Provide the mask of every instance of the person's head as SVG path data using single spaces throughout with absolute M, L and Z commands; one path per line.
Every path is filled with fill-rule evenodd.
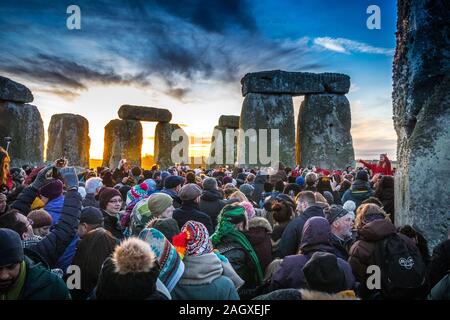
M 99 227 L 90 231 L 83 236 L 83 238 L 79 241 L 75 255 L 72 261 L 72 265 L 77 265 L 80 269 L 82 275 L 81 280 L 81 289 L 87 293 L 91 292 L 97 282 L 102 265 L 106 258 L 110 257 L 113 252 L 116 245 L 116 239 L 112 236 L 110 232 L 101 227 Z
M 42 209 L 38 210 L 34 210 L 29 213 L 27 217 L 33 221 L 33 233 L 38 236 L 43 237 L 47 236 L 49 234 L 51 225 L 52 225 L 52 218 L 50 214 L 46 211 Z
M 351 188 L 351 182 L 349 180 L 345 179 L 340 183 L 340 189 L 339 191 L 343 193 L 344 192 L 350 188 Z M 351 174 L 350 176 L 353 178 L 353 177 Z
M 0 293 L 7 292 L 16 281 L 20 275 L 21 269 L 21 264 L 24 259 L 24 254 L 22 245 L 20 237 L 15 231 L 8 229 L 4 228 L 0 228 Z
M 376 220 L 381 220 L 385 219 L 389 220 L 389 214 L 386 214 L 383 209 L 379 206 L 375 204 L 369 203 L 365 204 L 363 204 L 358 207 L 355 222 L 355 228 L 360 229 L 366 225 L 366 224 Z
M 248 199 L 245 195 L 245 194 L 238 190 L 236 191 L 230 195 L 229 199 L 238 199 L 240 203 L 241 202 L 248 201 Z
M 156 289 L 156 282 L 160 271 L 155 254 L 149 245 L 145 242 L 135 237 L 131 237 L 124 241 L 116 247 L 111 258 L 107 258 L 102 267 L 97 284 L 96 297 L 99 300 L 142 300 L 146 299 L 154 293 Z
M 236 204 L 229 204 L 224 206 L 220 213 L 218 217 L 218 227 L 220 228 L 221 224 L 230 223 L 233 225 L 236 230 L 243 231 L 248 229 L 248 222 L 246 213 L 244 207 L 240 205 Z
M 99 208 L 105 211 L 109 214 L 113 216 L 117 215 L 121 209 L 123 201 L 121 193 L 116 189 L 108 187 L 103 187 L 100 191 L 98 195 L 99 201 Z
M 217 190 L 218 188 L 217 180 L 214 178 L 209 177 L 204 180 L 202 185 L 204 190 Z
M 332 192 L 331 184 L 330 183 L 331 181 L 329 177 L 328 176 L 324 176 L 318 179 L 317 187 L 317 191 L 321 193 L 326 192 L 324 191 Z
M 337 205 L 333 205 L 324 211 L 327 219 L 329 223 L 331 228 L 331 232 L 339 238 L 344 239 L 352 235 L 353 221 L 353 217 L 350 212 L 345 209 L 341 206 Z
M 246 183 L 250 184 L 254 182 L 255 176 L 253 173 L 249 173 L 246 178 Z
M 46 204 L 50 201 L 51 201 L 59 197 L 63 194 L 63 187 L 64 185 L 62 181 L 58 179 L 53 179 L 45 185 L 44 186 L 40 188 L 39 193 L 41 200 Z
M 367 204 L 369 203 L 374 204 L 382 208 L 383 206 L 382 202 L 377 198 L 375 197 L 370 197 L 366 199 L 361 202 L 361 204 Z
M 164 183 L 164 187 L 167 189 L 170 189 L 178 193 L 180 190 L 185 181 L 183 177 L 179 176 L 169 176 L 165 179 Z
M 315 204 L 316 202 L 315 195 L 313 192 L 309 191 L 301 191 L 297 196 L 296 200 L 297 206 L 296 210 L 298 213 L 302 213 L 309 207 Z
M 300 176 L 299 176 L 295 178 L 295 183 L 301 187 L 303 187 L 305 183 L 305 181 L 304 177 Z
M 85 184 L 86 193 L 88 194 L 92 194 L 97 195 L 99 191 L 103 186 L 102 179 L 98 177 L 92 177 L 87 180 Z
M 268 282 L 271 281 L 273 274 L 279 270 L 283 261 L 283 259 L 276 258 L 278 259 L 275 259 L 267 266 L 266 271 L 264 278 L 264 282 Z
M 82 238 L 91 231 L 98 228 L 103 227 L 104 218 L 102 213 L 99 209 L 94 207 L 89 206 L 82 209 L 80 216 L 80 221 L 78 227 L 78 234 L 80 238 Z
M 317 174 L 313 172 L 309 172 L 305 177 L 305 183 L 307 187 L 315 187 L 318 180 L 318 178 Z
M 199 200 L 200 195 L 201 197 L 202 191 L 198 185 L 194 183 L 186 183 L 180 190 L 178 195 L 182 201 L 183 202 L 187 202 L 192 201 L 198 204 Z
M 339 265 L 336 255 L 326 252 L 319 252 L 314 253 L 302 269 L 309 288 L 309 290 L 329 293 L 331 294 L 340 292 L 349 289 L 347 286 L 345 274 Z
M 363 182 L 368 182 L 369 180 L 369 175 L 367 171 L 365 170 L 359 170 L 356 175 L 356 180 L 365 181 Z
M 136 166 L 135 166 L 131 169 L 131 173 L 133 177 L 140 177 L 142 174 L 142 169 L 140 167 Z
M 149 221 L 150 222 L 144 227 L 148 229 L 153 228 L 161 232 L 168 240 L 168 241 L 172 243 L 173 236 L 174 236 L 179 233 L 180 233 L 180 229 L 176 220 L 172 218 L 156 218 Z
M 254 191 L 254 187 L 251 185 L 247 183 L 243 183 L 239 188 L 239 189 L 248 199 L 252 197 Z
M 153 217 L 172 218 L 173 212 L 174 210 L 172 197 L 164 193 L 153 193 L 148 199 L 147 204 L 150 211 Z
M 269 183 L 270 182 L 265 182 L 263 187 L 264 191 L 264 192 L 268 193 L 273 191 L 273 184 Z
M 173 244 L 182 259 L 186 256 L 199 256 L 211 253 L 213 252 L 213 247 L 209 235 L 207 228 L 203 224 L 199 222 L 190 220 L 185 223 L 181 229 L 181 232 L 173 238 Z
M 380 154 L 379 160 L 381 163 L 385 162 L 387 155 L 385 154 Z
M 191 171 L 187 173 L 185 179 L 186 177 L 186 182 L 189 184 L 194 184 L 196 183 L 195 178 L 195 173 Z
M 155 228 L 145 228 L 139 233 L 139 238 L 149 244 L 155 255 L 160 267 L 160 272 L 158 277 L 168 289 L 171 292 L 183 275 L 185 266 L 180 256 L 174 247 L 164 234 Z M 178 231 L 174 236 L 180 232 L 179 228 Z
M 1 146 L 0 149 L 0 185 L 6 184 L 9 175 L 10 169 L 10 158 L 6 150 L 4 150 Z
M 284 182 L 281 180 L 280 180 L 275 183 L 274 190 L 281 193 L 284 191 L 284 186 L 285 188 Z
M 279 224 L 284 223 L 290 221 L 293 215 L 293 211 L 292 206 L 288 205 L 286 202 L 274 201 L 272 204 L 271 210 L 273 211 L 273 220 Z
M 378 183 L 377 184 L 375 192 L 375 197 L 379 197 L 383 195 L 383 193 L 388 192 L 392 192 L 393 195 L 394 189 L 394 177 L 390 176 L 382 176 Z
M 355 202 L 351 200 L 347 200 L 343 205 L 343 208 L 347 210 L 353 217 L 353 221 L 355 218 L 356 203 Z
M 5 194 L 1 193 L 0 194 L 0 214 L 4 212 L 7 206 L 7 198 Z
M 0 216 L 0 228 L 5 228 L 10 229 L 16 232 L 22 240 L 27 240 L 34 236 L 33 227 L 33 221 L 18 211 L 18 210 L 13 209 Z
M 118 169 L 120 170 L 124 170 L 126 172 L 128 171 L 130 166 L 127 160 L 125 159 L 121 159 L 119 162 Z

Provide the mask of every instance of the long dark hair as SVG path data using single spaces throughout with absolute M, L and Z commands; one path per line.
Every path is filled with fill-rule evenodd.
M 103 263 L 114 251 L 116 244 L 116 239 L 112 236 L 110 232 L 102 228 L 98 228 L 85 235 L 83 239 L 79 242 L 76 253 L 72 262 L 72 265 L 78 265 L 82 274 L 81 281 L 81 290 L 88 294 L 93 290 L 97 283 L 98 277 Z
M 383 195 L 385 192 L 385 191 L 389 189 L 393 191 L 392 192 L 393 194 L 394 184 L 394 177 L 390 176 L 383 176 L 377 185 L 374 196 L 378 198 L 379 199 L 383 199 Z

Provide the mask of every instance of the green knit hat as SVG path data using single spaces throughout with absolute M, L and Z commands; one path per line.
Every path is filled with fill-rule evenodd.
M 157 217 L 173 204 L 173 198 L 168 195 L 164 193 L 155 193 L 148 198 L 148 208 L 150 211 L 153 217 Z

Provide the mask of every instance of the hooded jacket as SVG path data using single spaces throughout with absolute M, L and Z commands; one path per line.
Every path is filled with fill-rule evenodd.
M 356 179 L 358 180 L 355 180 L 350 189 L 349 189 L 343 194 L 342 199 L 342 203 L 344 203 L 349 200 L 354 201 L 356 205 L 356 207 L 355 211 L 360 206 L 362 202 L 370 197 L 374 194 L 374 192 L 370 187 L 368 182 L 361 180 Z
M 200 210 L 199 205 L 193 201 L 185 201 L 180 208 L 176 209 L 173 213 L 173 217 L 177 222 L 180 230 L 187 221 L 191 220 L 199 222 L 205 225 L 207 229 L 209 234 L 213 234 L 214 230 L 212 222 L 210 216 Z
M 331 231 L 328 221 L 324 218 L 319 217 L 315 217 L 305 222 L 304 231 L 300 247 L 301 254 L 285 256 L 277 272 L 273 275 L 270 287 L 270 291 L 286 288 L 307 288 L 308 286 L 302 269 L 316 251 L 334 253 L 334 249 L 331 245 L 330 241 Z M 349 264 L 341 258 L 337 258 L 337 262 L 344 272 L 348 289 L 353 289 L 355 286 L 355 279 L 353 275 Z
M 281 237 L 279 245 L 279 250 L 277 254 L 278 257 L 282 258 L 289 255 L 293 255 L 297 253 L 299 248 L 300 242 L 301 241 L 303 228 L 306 222 L 309 218 L 317 216 L 324 217 L 324 213 L 322 207 L 318 205 L 312 205 L 305 210 L 302 214 L 291 221 L 289 223 L 286 227 Z
M 204 190 L 201 195 L 199 205 L 199 209 L 210 217 L 215 230 L 217 223 L 217 218 L 220 212 L 225 205 L 235 202 L 238 199 L 223 200 L 223 194 L 219 190 L 213 189 L 211 190 Z
M 243 232 L 249 241 L 257 255 L 260 262 L 261 267 L 263 271 L 266 270 L 267 266 L 271 263 L 273 259 L 272 254 L 272 243 L 270 235 L 272 231 L 272 228 L 268 220 L 262 217 L 254 217 L 248 221 L 248 230 Z

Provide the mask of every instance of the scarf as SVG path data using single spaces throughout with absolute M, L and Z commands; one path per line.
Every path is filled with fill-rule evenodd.
M 18 278 L 13 285 L 9 291 L 4 294 L 0 295 L 0 300 L 18 300 L 19 297 L 25 282 L 26 276 L 26 266 L 25 261 L 22 261 L 21 265 L 20 266 L 20 270 Z
M 219 217 L 219 222 L 215 232 L 211 237 L 213 245 L 215 246 L 219 243 L 222 238 L 226 236 L 238 242 L 244 249 L 249 255 L 255 267 L 256 271 L 256 275 L 258 284 L 262 283 L 263 275 L 261 266 L 258 258 L 253 248 L 248 240 L 244 234 L 236 229 L 234 225 L 240 222 L 245 221 L 245 209 L 241 206 L 236 206 L 228 205 L 223 208 L 221 213 Z

